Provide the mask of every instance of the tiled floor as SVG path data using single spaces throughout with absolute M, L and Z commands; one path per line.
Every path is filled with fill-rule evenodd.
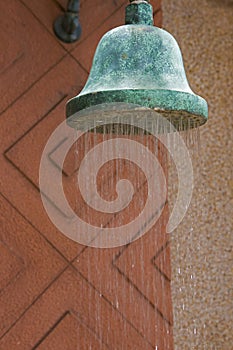
M 82 38 L 78 43 L 67 45 L 58 41 L 52 32 L 52 22 L 67 4 L 65 0 L 36 1 L 20 0 L 12 0 L 0 3 L 0 38 L 1 48 L 0 87 L 1 91 L 0 112 L 0 145 L 1 149 L 0 168 L 0 350 L 53 349 L 71 350 L 76 349 L 155 349 L 156 345 L 162 350 L 172 349 L 172 320 L 170 286 L 170 258 L 168 238 L 155 225 L 145 237 L 124 248 L 102 249 L 88 248 L 73 242 L 60 233 L 50 221 L 42 205 L 39 190 L 38 177 L 41 154 L 51 133 L 64 118 L 65 104 L 68 98 L 78 93 L 82 88 L 86 80 L 95 48 L 100 38 L 105 32 L 113 27 L 124 23 L 124 8 L 128 1 L 119 0 L 93 1 L 81 1 L 81 9 L 80 18 L 83 30 Z M 69 154 L 64 167 L 64 186 L 71 194 L 75 172 L 73 154 Z M 154 5 L 155 23 L 161 25 L 161 1 L 150 1 Z M 56 169 L 56 151 L 50 158 Z M 140 260 L 142 246 L 145 252 L 143 260 Z M 137 191 L 144 193 L 143 184 Z M 165 210 L 161 220 L 167 219 Z M 162 220 L 157 224 L 163 226 Z M 126 213 L 127 218 L 132 214 Z

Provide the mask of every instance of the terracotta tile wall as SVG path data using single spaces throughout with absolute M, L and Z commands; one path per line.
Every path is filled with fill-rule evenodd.
M 85 83 L 95 48 L 100 38 L 107 30 L 124 23 L 124 9 L 128 1 L 81 1 L 80 18 L 84 34 L 78 43 L 67 45 L 57 41 L 52 30 L 52 22 L 66 5 L 66 1 L 45 1 L 10 0 L 7 4 L 1 1 L 0 8 L 1 76 L 0 127 L 0 145 L 1 149 L 0 170 L 0 311 L 0 350 L 21 349 L 71 349 L 148 349 L 167 350 L 173 348 L 172 323 L 170 252 L 169 240 L 162 229 L 167 221 L 167 206 L 157 224 L 141 239 L 125 247 L 98 250 L 75 243 L 61 234 L 48 218 L 40 198 L 38 178 L 41 153 L 51 133 L 64 118 L 65 104 L 68 98 L 78 93 Z M 80 195 L 74 191 L 77 161 L 72 148 L 64 164 L 64 187 L 71 203 L 75 203 L 72 193 L 81 201 Z M 161 1 L 153 1 L 155 23 L 160 27 L 162 18 Z M 140 174 L 140 181 L 137 185 L 137 196 L 144 198 L 147 189 Z M 57 147 L 49 157 L 57 172 Z M 130 177 L 132 173 L 131 165 L 125 162 L 123 175 Z M 80 215 L 91 216 L 82 204 L 77 209 Z M 160 160 L 166 171 L 165 156 L 161 151 Z M 126 212 L 124 219 L 130 219 L 133 210 Z M 61 148 L 65 141 L 61 139 L 57 141 Z M 99 221 L 98 216 L 93 216 L 93 220 Z M 112 163 L 110 170 L 116 166 Z

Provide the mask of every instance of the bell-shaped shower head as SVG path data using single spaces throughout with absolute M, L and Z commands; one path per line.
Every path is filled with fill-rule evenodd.
M 184 69 L 182 57 L 178 44 L 171 34 L 162 29 L 153 26 L 152 6 L 146 1 L 132 1 L 126 9 L 126 25 L 118 27 L 106 33 L 101 40 L 97 48 L 89 77 L 85 86 L 80 94 L 68 101 L 67 106 L 67 122 L 71 127 L 78 128 L 83 116 L 95 118 L 98 127 L 98 120 L 103 121 L 98 116 L 98 110 L 103 111 L 104 107 L 98 108 L 99 105 L 106 106 L 114 106 L 121 105 L 128 106 L 137 105 L 136 109 L 130 108 L 130 113 L 135 113 L 139 109 L 152 110 L 169 120 L 177 129 L 183 130 L 200 126 L 206 122 L 208 114 L 207 102 L 201 97 L 193 93 L 189 86 Z M 152 116 L 154 113 L 140 113 L 140 117 Z M 89 114 L 89 110 L 96 110 L 96 113 Z M 112 115 L 108 107 L 108 115 Z

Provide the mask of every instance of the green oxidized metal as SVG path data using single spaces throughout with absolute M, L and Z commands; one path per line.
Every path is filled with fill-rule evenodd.
M 145 1 L 143 1 L 139 3 L 137 2 L 131 2 L 131 4 L 126 7 L 125 23 L 128 24 L 138 24 L 153 25 L 153 11 L 152 6 Z
M 67 106 L 67 118 L 80 111 L 91 106 L 106 103 L 120 102 L 133 104 L 153 109 L 164 115 L 175 125 L 183 120 L 183 129 L 188 124 L 192 127 L 204 124 L 208 116 L 208 109 L 206 101 L 201 97 L 193 93 L 188 84 L 179 47 L 172 35 L 165 31 L 152 25 L 152 7 L 146 1 L 139 3 L 134 1 L 126 9 L 126 25 L 118 27 L 106 33 L 101 40 L 97 48 L 89 77 L 85 86 L 79 95 L 68 101 Z M 71 118 L 68 124 L 73 127 Z

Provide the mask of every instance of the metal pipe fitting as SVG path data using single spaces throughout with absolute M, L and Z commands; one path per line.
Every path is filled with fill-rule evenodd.
M 59 16 L 54 22 L 53 27 L 55 35 L 62 41 L 66 43 L 71 43 L 76 41 L 80 38 L 81 34 L 81 27 L 78 16 L 80 8 L 80 0 L 69 0 L 68 3 L 66 12 L 62 15 Z

